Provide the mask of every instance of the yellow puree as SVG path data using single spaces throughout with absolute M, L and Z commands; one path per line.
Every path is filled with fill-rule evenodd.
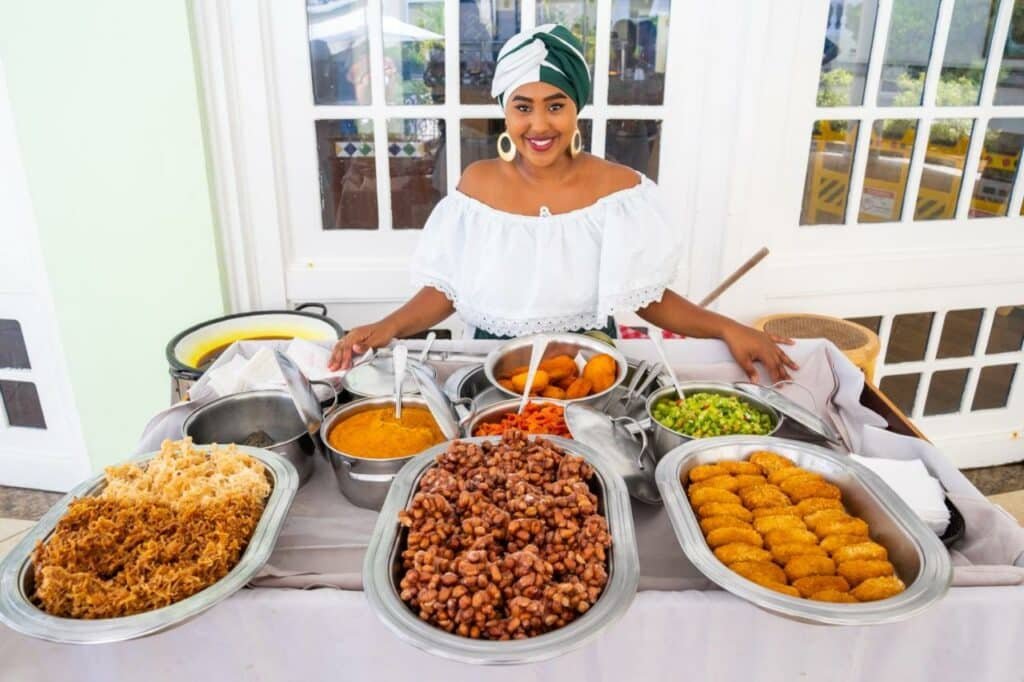
M 414 455 L 445 440 L 429 410 L 419 407 L 403 407 L 401 421 L 395 419 L 393 405 L 358 413 L 340 422 L 328 434 L 329 444 L 337 450 L 357 457 L 373 459 L 388 459 Z

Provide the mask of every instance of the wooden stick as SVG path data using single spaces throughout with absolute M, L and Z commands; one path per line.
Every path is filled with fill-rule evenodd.
M 769 248 L 763 247 L 752 256 L 703 299 L 699 303 L 699 307 L 706 307 L 716 300 L 723 293 L 748 272 L 769 254 Z

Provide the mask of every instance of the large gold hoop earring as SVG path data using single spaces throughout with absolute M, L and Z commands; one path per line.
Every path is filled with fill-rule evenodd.
M 515 159 L 517 152 L 516 148 L 509 133 L 506 131 L 501 134 L 497 141 L 497 151 L 500 158 L 507 162 L 511 162 Z M 505 145 L 502 143 L 507 141 L 508 149 L 504 149 Z
M 572 136 L 570 150 L 571 157 L 576 158 L 581 152 L 583 147 L 582 136 L 580 131 L 577 127 Z

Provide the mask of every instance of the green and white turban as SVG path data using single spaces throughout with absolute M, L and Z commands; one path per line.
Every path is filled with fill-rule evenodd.
M 507 97 L 523 85 L 536 82 L 545 82 L 562 90 L 575 102 L 578 112 L 589 101 L 591 89 L 591 79 L 580 41 L 566 27 L 556 24 L 546 24 L 529 31 L 520 33 L 509 39 L 502 48 L 499 54 L 492 83 L 491 94 L 504 109 Z

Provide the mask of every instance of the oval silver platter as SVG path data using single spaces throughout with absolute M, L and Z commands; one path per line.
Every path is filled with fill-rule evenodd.
M 59 643 L 80 644 L 100 644 L 127 640 L 153 634 L 180 624 L 215 605 L 246 585 L 268 560 L 298 487 L 298 475 L 293 465 L 270 450 L 237 445 L 238 450 L 255 458 L 263 464 L 272 487 L 260 519 L 240 560 L 221 580 L 193 595 L 166 607 L 130 616 L 105 619 L 74 619 L 49 615 L 33 604 L 34 574 L 31 555 L 37 541 L 46 541 L 73 499 L 99 494 L 107 480 L 102 473 L 78 485 L 48 511 L 0 563 L 0 622 L 25 635 Z M 151 452 L 134 457 L 129 461 L 142 464 L 159 454 Z M 196 445 L 197 450 L 208 450 L 211 446 Z
M 772 437 L 730 436 L 689 442 L 670 451 L 660 462 L 656 472 L 656 481 L 679 543 L 692 564 L 707 577 L 724 589 L 760 607 L 801 621 L 841 625 L 864 625 L 900 621 L 916 615 L 938 601 L 948 589 L 952 578 L 952 567 L 948 553 L 940 540 L 876 474 L 842 454 L 811 444 Z M 791 597 L 762 587 L 732 571 L 715 557 L 705 540 L 680 480 L 695 466 L 727 460 L 742 460 L 758 450 L 768 450 L 788 457 L 800 467 L 819 474 L 841 489 L 843 503 L 851 512 L 868 522 L 873 539 L 886 547 L 897 573 L 908 586 L 904 592 L 890 599 L 853 604 L 835 604 Z
M 600 452 L 571 440 L 552 436 L 542 436 L 567 452 L 583 457 L 594 469 L 593 487 L 599 500 L 599 509 L 607 519 L 612 541 L 608 564 L 609 581 L 595 604 L 585 613 L 565 627 L 527 639 L 503 641 L 478 640 L 452 634 L 424 621 L 401 599 L 398 584 L 403 574 L 400 557 L 406 533 L 398 521 L 398 513 L 410 503 L 421 478 L 451 443 L 442 443 L 413 458 L 400 472 L 391 487 L 372 536 L 363 567 L 364 590 L 371 607 L 389 629 L 404 641 L 432 654 L 467 663 L 497 665 L 532 663 L 556 657 L 585 644 L 623 615 L 633 600 L 639 583 L 639 560 L 628 492 L 623 482 Z M 460 440 L 471 443 L 498 442 L 501 437 L 475 437 Z

